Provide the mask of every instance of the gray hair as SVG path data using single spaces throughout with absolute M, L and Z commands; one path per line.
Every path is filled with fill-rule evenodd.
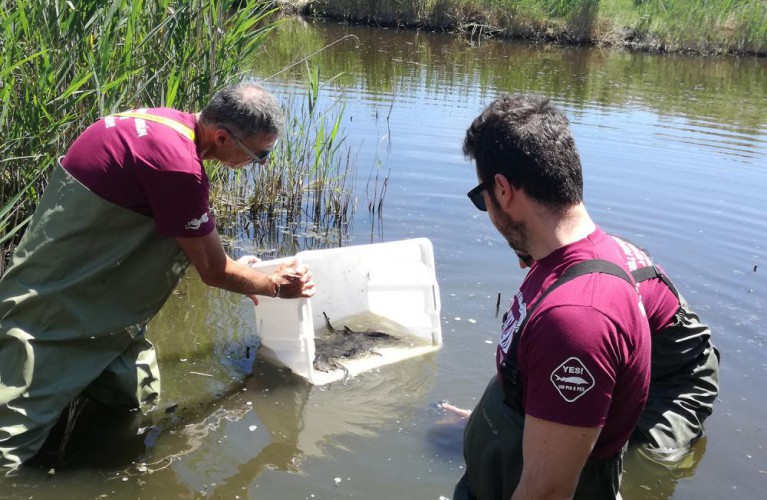
M 231 132 L 243 138 L 265 133 L 282 136 L 284 128 L 284 117 L 283 112 L 276 98 L 262 87 L 252 82 L 243 82 L 227 86 L 216 92 L 210 101 L 201 111 L 201 118 L 204 123 L 210 126 L 226 128 Z

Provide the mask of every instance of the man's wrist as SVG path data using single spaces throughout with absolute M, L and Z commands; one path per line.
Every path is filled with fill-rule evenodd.
M 273 277 L 274 287 L 274 292 L 272 296 L 272 298 L 278 298 L 281 292 L 281 285 L 278 277 Z

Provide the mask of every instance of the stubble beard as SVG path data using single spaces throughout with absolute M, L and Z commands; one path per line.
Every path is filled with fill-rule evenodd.
M 524 222 L 516 220 L 510 215 L 498 210 L 495 214 L 495 224 L 496 228 L 499 232 L 506 240 L 511 249 L 516 252 L 521 252 L 524 254 L 529 254 L 528 245 L 528 238 L 526 225 Z

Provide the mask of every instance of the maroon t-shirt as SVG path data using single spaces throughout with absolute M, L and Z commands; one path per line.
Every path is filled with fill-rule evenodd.
M 62 167 L 92 192 L 115 204 L 153 218 L 158 232 L 167 237 L 203 237 L 215 228 L 209 205 L 209 181 L 197 152 L 195 142 L 168 125 L 147 119 L 109 115 L 99 120 L 86 129 L 74 142 L 62 161 Z M 134 111 L 172 119 L 195 130 L 195 115 L 168 108 L 148 108 Z
M 646 401 L 650 375 L 650 334 L 639 296 L 624 280 L 610 275 L 595 273 L 579 277 L 563 285 L 547 297 L 528 320 L 519 340 L 518 357 L 524 412 L 541 419 L 566 425 L 603 428 L 589 458 L 598 459 L 614 456 L 628 440 Z M 570 266 L 585 260 L 599 258 L 615 263 L 627 271 L 622 252 L 613 239 L 598 228 L 588 237 L 556 250 L 541 260 L 534 262 L 509 308 L 497 353 L 498 365 L 506 354 L 516 330 L 540 295 Z
M 658 278 L 653 278 L 639 283 L 639 290 L 646 311 L 651 333 L 653 335 L 672 325 L 676 322 L 676 315 L 680 307 L 679 300 L 669 287 Z M 630 271 L 653 265 L 646 253 L 632 244 L 617 237 L 613 237 L 623 252 L 626 265 Z M 661 270 L 660 266 L 656 266 Z

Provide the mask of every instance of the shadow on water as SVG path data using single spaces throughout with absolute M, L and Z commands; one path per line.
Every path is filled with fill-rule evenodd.
M 408 410 L 433 387 L 435 373 L 432 356 L 406 361 L 357 376 L 344 383 L 314 386 L 287 370 L 259 360 L 257 354 L 244 378 L 215 383 L 216 393 L 198 383 L 198 391 L 180 404 L 162 404 L 144 417 L 133 413 L 116 413 L 91 401 L 82 402 L 73 429 L 66 429 L 66 414 L 54 430 L 40 455 L 14 478 L 0 478 L 0 496 L 45 498 L 50 493 L 62 498 L 96 498 L 103 494 L 111 498 L 137 498 L 148 483 L 158 498 L 196 498 L 202 496 L 233 498 L 267 470 L 302 474 L 302 464 L 307 459 L 324 457 L 335 448 L 343 448 L 343 436 L 375 438 L 382 429 L 407 416 Z M 190 361 L 166 361 L 162 366 L 164 376 Z M 62 446 L 63 435 L 67 433 L 66 446 Z
M 3 487 L 3 492 L 19 497 L 35 492 L 43 480 L 62 493 L 78 487 L 78 495 L 96 495 L 109 483 L 118 489 L 115 493 L 126 498 L 150 480 L 162 494 L 200 492 L 230 498 L 266 470 L 300 472 L 303 460 L 309 457 L 323 457 L 328 449 L 340 445 L 335 438 L 346 435 L 375 437 L 379 428 L 401 417 L 409 405 L 431 387 L 432 371 L 425 362 L 405 363 L 396 369 L 385 369 L 353 379 L 346 385 L 340 383 L 322 387 L 312 386 L 283 369 L 256 362 L 254 374 L 241 383 L 233 384 L 228 393 L 210 403 L 202 410 L 177 410 L 153 419 L 153 426 L 136 434 L 138 419 L 133 415 L 118 415 L 91 402 L 86 404 L 68 441 L 65 455 L 57 456 L 63 427 L 53 432 L 47 450 L 17 477 L 3 480 L 12 484 L 12 488 Z M 91 475 L 85 484 L 78 482 L 90 468 L 105 480 L 96 482 Z M 159 487 L 156 479 L 171 474 L 174 480 Z
M 297 472 L 302 470 L 302 463 L 311 457 L 324 457 L 328 450 L 341 445 L 337 438 L 348 435 L 375 437 L 380 428 L 402 418 L 408 407 L 432 386 L 430 370 L 424 369 L 429 363 L 415 362 L 392 369 L 385 369 L 350 380 L 348 385 L 337 383 L 321 387 L 312 386 L 294 376 L 285 377 L 268 365 L 260 366 L 241 392 L 233 395 L 224 406 L 230 411 L 238 408 L 253 409 L 247 425 L 231 425 L 220 429 L 209 425 L 197 426 L 201 431 L 201 443 L 205 445 L 193 461 L 180 461 L 175 467 L 180 479 L 195 489 L 206 488 L 212 493 L 226 498 L 236 493 L 265 469 Z M 260 435 L 265 444 L 257 453 L 242 445 L 249 440 L 248 432 Z M 227 447 L 214 444 L 225 435 L 231 440 Z M 239 447 L 231 441 L 237 435 Z

